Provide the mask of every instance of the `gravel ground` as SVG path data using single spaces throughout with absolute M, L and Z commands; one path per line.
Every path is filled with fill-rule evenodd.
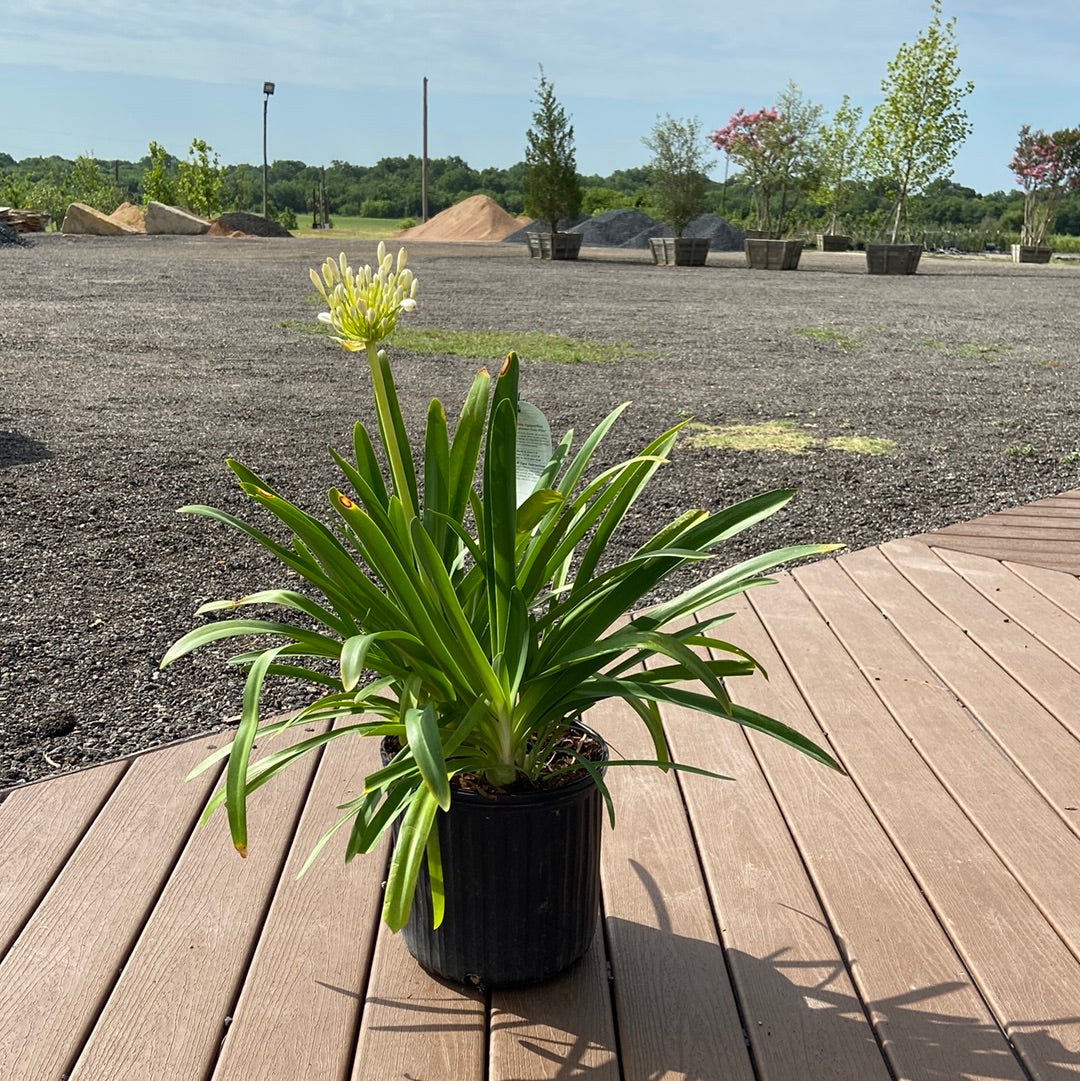
M 235 723 L 243 678 L 206 653 L 158 672 L 158 660 L 204 601 L 280 584 L 280 576 L 260 554 L 223 526 L 173 513 L 184 502 L 208 503 L 258 518 L 231 482 L 222 459 L 236 456 L 304 505 L 319 508 L 336 476 L 325 446 L 347 447 L 353 419 L 371 419 L 366 369 L 327 340 L 280 326 L 281 320 L 314 320 L 307 269 L 338 251 L 339 241 L 141 237 L 115 239 L 48 236 L 0 251 L 0 786 L 15 784 Z M 687 414 L 709 424 L 787 419 L 820 440 L 802 455 L 682 448 L 628 524 L 625 550 L 664 517 L 693 504 L 714 507 L 774 486 L 796 486 L 800 494 L 784 514 L 731 545 L 731 560 L 786 542 L 838 540 L 859 548 L 1080 486 L 1078 268 L 1018 266 L 995 260 L 924 257 L 917 276 L 869 277 L 861 256 L 807 254 L 798 273 L 749 273 L 738 254 L 714 254 L 704 269 L 655 268 L 636 252 L 589 249 L 578 263 L 531 262 L 516 246 L 416 244 L 409 251 L 421 288 L 413 325 L 481 329 L 532 329 L 632 344 L 637 355 L 606 365 L 554 365 L 526 355 L 522 394 L 546 412 L 557 435 L 571 425 L 583 434 L 620 400 L 635 402 L 604 448 L 614 462 Z M 450 357 L 398 355 L 399 392 L 417 432 L 429 397 L 440 395 L 454 416 L 477 363 Z M 827 450 L 824 440 L 852 434 L 893 440 L 891 457 Z M 274 708 L 301 705 L 305 692 L 284 682 L 274 691 Z M 374 243 L 346 242 L 354 265 L 372 259 Z

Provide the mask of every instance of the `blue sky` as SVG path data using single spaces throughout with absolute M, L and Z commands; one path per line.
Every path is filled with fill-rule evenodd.
M 323 165 L 339 159 L 362 165 L 421 151 L 421 80 L 429 79 L 429 153 L 433 158 L 456 154 L 478 169 L 521 161 L 540 62 L 575 126 L 579 172 L 598 175 L 643 164 L 649 155 L 640 142 L 660 114 L 699 118 L 707 132 L 722 125 L 737 108 L 768 105 L 789 79 L 830 112 L 845 92 L 868 109 L 879 99 L 881 80 L 901 41 L 911 41 L 931 19 L 930 0 L 783 0 L 737 5 L 721 0 L 543 0 L 416 0 L 378 5 L 367 0 L 189 0 L 179 5 L 134 0 L 51 0 L 21 0 L 4 11 L 0 75 L 0 150 L 17 158 L 51 154 L 139 160 L 152 139 L 182 157 L 194 136 L 207 140 L 225 163 L 262 162 L 263 80 L 277 83 L 268 112 L 268 157 Z M 1080 5 L 1073 0 L 944 0 L 944 16 L 956 18 L 962 75 L 977 85 L 965 105 L 975 129 L 955 161 L 954 179 L 984 193 L 1014 186 L 1007 165 L 1021 123 L 1049 130 L 1080 123 Z M 725 162 L 718 154 L 712 176 L 722 180 Z

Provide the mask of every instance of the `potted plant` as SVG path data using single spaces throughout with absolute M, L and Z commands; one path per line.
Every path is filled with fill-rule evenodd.
M 932 0 L 932 20 L 912 44 L 902 43 L 882 82 L 883 99 L 871 112 L 867 123 L 864 159 L 867 174 L 881 182 L 892 199 L 890 239 L 887 244 L 867 244 L 867 264 L 869 273 L 910 274 L 916 272 L 923 245 L 898 243 L 906 200 L 923 192 L 933 180 L 951 175 L 951 162 L 972 128 L 959 102 L 975 88 L 973 82 L 960 83 L 955 40 L 955 18 L 942 24 L 940 0 Z
M 806 101 L 795 83 L 790 83 L 779 95 L 775 105 L 749 114 L 742 107 L 733 115 L 726 126 L 713 132 L 709 140 L 739 166 L 752 189 L 756 224 L 755 235 L 748 235 L 745 244 L 747 264 L 752 269 L 789 270 L 797 268 L 802 248 L 802 240 L 782 239 L 786 218 L 796 195 L 811 185 L 816 152 L 814 130 L 820 115 L 820 107 Z
M 1020 129 L 1018 144 L 1009 165 L 1024 193 L 1024 214 L 1020 243 L 1012 245 L 1013 262 L 1048 263 L 1053 249 L 1042 244 L 1048 228 L 1054 220 L 1064 195 L 1080 185 L 1080 129 L 1063 129 L 1049 135 L 1042 130 L 1032 131 L 1027 124 Z
M 652 204 L 659 218 L 672 227 L 673 237 L 657 237 L 649 239 L 654 262 L 665 265 L 700 266 L 705 264 L 710 244 L 709 238 L 683 237 L 687 223 L 704 212 L 707 181 L 705 153 L 699 122 L 696 118 L 677 120 L 668 115 L 656 122 L 650 135 L 641 139 L 653 156 L 648 166 Z
M 835 768 L 828 753 L 782 723 L 733 703 L 724 681 L 753 674 L 759 666 L 747 653 L 714 632 L 726 615 L 693 620 L 703 610 L 766 579 L 761 576 L 779 563 L 832 550 L 836 545 L 802 545 L 771 552 L 723 569 L 706 568 L 697 583 L 649 609 L 634 611 L 673 572 L 710 558 L 726 539 L 779 510 L 793 493 L 772 491 L 718 511 L 690 510 L 661 527 L 621 564 L 605 558 L 607 544 L 650 479 L 667 460 L 683 425 L 666 431 L 625 461 L 589 476 L 590 460 L 624 407 L 616 408 L 575 450 L 570 432 L 552 449 L 544 415 L 519 397 L 520 362 L 512 352 L 494 381 L 485 369 L 475 377 L 452 434 L 438 400 L 428 410 L 422 457 L 414 456 L 381 340 L 392 332 L 399 314 L 414 309 L 417 284 L 400 253 L 396 263 L 380 243 L 378 266 L 354 273 L 343 255 L 311 275 L 330 310 L 320 314 L 345 350 L 364 350 L 370 372 L 378 439 L 357 423 L 350 458 L 333 451 L 344 485 L 329 492 L 329 523 L 307 513 L 239 462 L 229 461 L 244 493 L 287 532 L 284 543 L 231 514 L 201 505 L 181 508 L 231 526 L 278 558 L 291 584 L 201 606 L 214 615 L 249 606 L 279 608 L 284 618 L 226 618 L 191 629 L 167 651 L 163 667 L 208 643 L 239 638 L 238 665 L 247 670 L 242 716 L 234 739 L 198 768 L 228 759 L 225 786 L 210 800 L 205 817 L 224 804 L 235 848 L 247 852 L 247 796 L 290 764 L 334 739 L 364 737 L 380 739 L 383 765 L 357 781 L 357 793 L 317 847 L 347 825 L 346 859 L 371 850 L 388 831 L 397 831 L 381 914 L 424 966 L 445 977 L 497 986 L 545 978 L 572 963 L 588 946 L 596 921 L 602 804 L 610 804 L 604 772 L 629 763 L 611 760 L 601 738 L 580 723 L 591 705 L 611 697 L 624 699 L 652 735 L 656 767 L 695 770 L 669 761 L 658 708 L 666 703 L 689 707 L 765 732 Z M 306 681 L 317 697 L 292 717 L 260 718 L 261 688 L 273 674 Z M 333 721 L 333 726 L 253 761 L 252 744 L 294 728 Z M 270 642 L 252 649 L 251 636 L 267 636 Z
M 860 176 L 863 135 L 861 128 L 862 109 L 851 104 L 849 97 L 845 94 L 830 123 L 818 128 L 815 184 L 808 193 L 811 200 L 823 210 L 826 216 L 825 231 L 817 236 L 818 250 L 833 252 L 850 250 L 852 242 L 851 236 L 841 232 L 840 222 L 851 195 L 852 186 Z
M 571 222 L 577 218 L 581 207 L 582 191 L 576 168 L 573 128 L 564 109 L 554 96 L 554 85 L 546 78 L 541 65 L 532 127 L 526 133 L 525 171 L 523 181 L 525 214 L 549 225 L 549 232 L 527 232 L 530 256 L 558 260 L 577 259 L 581 245 L 581 233 L 559 232 L 559 222 Z

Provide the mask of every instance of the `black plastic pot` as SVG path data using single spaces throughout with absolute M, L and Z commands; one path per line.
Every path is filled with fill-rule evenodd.
M 422 865 L 410 917 L 403 931 L 407 947 L 422 967 L 448 980 L 486 987 L 530 984 L 556 976 L 582 957 L 592 942 L 599 910 L 602 797 L 591 778 L 586 777 L 556 790 L 504 794 L 493 800 L 474 793 L 454 791 L 449 812 L 437 814 L 445 894 L 445 916 L 439 928 L 433 930 L 430 887 L 426 864 Z

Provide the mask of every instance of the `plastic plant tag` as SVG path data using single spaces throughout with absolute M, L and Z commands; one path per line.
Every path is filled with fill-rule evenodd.
M 553 451 L 550 427 L 546 418 L 538 408 L 527 402 L 518 401 L 516 455 L 517 462 L 516 489 L 517 505 L 521 505 L 533 491 L 538 480 L 551 459 Z

